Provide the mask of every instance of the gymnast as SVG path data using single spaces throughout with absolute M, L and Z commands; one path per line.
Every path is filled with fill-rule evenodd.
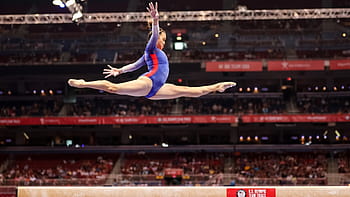
M 104 69 L 105 79 L 111 76 L 115 77 L 120 74 L 134 71 L 145 65 L 148 67 L 148 71 L 135 80 L 116 84 L 105 80 L 89 81 L 89 82 L 82 79 L 69 79 L 68 84 L 73 87 L 80 88 L 90 88 L 104 91 L 115 94 L 134 96 L 138 97 L 143 96 L 151 100 L 170 99 L 181 97 L 199 97 L 214 92 L 223 92 L 228 88 L 235 86 L 236 82 L 222 82 L 210 85 L 195 87 L 182 86 L 166 83 L 169 72 L 169 64 L 167 56 L 162 50 L 164 47 L 166 39 L 166 32 L 162 29 L 159 28 L 159 21 L 158 6 L 157 1 L 154 5 L 151 1 L 147 9 L 152 19 L 152 30 L 149 35 L 150 37 L 143 56 L 135 62 L 127 65 L 121 68 L 114 68 L 108 65 L 109 69 Z

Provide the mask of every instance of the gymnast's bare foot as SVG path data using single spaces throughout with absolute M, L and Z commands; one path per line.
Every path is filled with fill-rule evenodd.
M 234 82 L 221 82 L 216 84 L 217 86 L 217 91 L 220 92 L 224 92 L 226 89 L 236 86 L 236 83 Z
M 70 86 L 79 88 L 83 88 L 85 86 L 83 86 L 85 82 L 86 81 L 82 79 L 76 80 L 78 79 L 70 79 L 69 78 L 68 83 Z

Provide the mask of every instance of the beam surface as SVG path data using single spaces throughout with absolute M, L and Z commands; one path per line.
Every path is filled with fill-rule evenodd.
M 68 187 L 18 187 L 18 197 L 97 197 L 95 196 L 104 197 L 180 197 L 350 197 L 350 187 L 344 186 L 297 186 L 275 187 L 239 187 L 241 186 L 233 187 L 185 187 L 181 186 L 167 187 Z

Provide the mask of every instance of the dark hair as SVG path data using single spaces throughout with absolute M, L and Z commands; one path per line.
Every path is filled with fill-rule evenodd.
M 165 30 L 161 28 L 159 28 L 159 35 L 164 32 L 165 34 Z M 147 39 L 148 37 L 148 41 L 149 40 L 152 34 L 152 32 L 151 30 L 148 34 Z

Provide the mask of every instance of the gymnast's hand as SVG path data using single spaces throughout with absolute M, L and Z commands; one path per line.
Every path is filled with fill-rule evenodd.
M 107 75 L 104 77 L 107 78 L 111 76 L 117 77 L 116 76 L 122 73 L 122 70 L 117 68 L 113 68 L 112 66 L 108 65 L 106 65 L 110 68 L 108 69 L 104 69 L 103 72 L 104 70 L 103 74 Z
M 150 14 L 153 19 L 158 20 L 159 16 L 158 11 L 158 6 L 157 1 L 154 6 L 152 2 L 150 2 L 149 5 L 149 7 L 146 7 L 146 8 Z

